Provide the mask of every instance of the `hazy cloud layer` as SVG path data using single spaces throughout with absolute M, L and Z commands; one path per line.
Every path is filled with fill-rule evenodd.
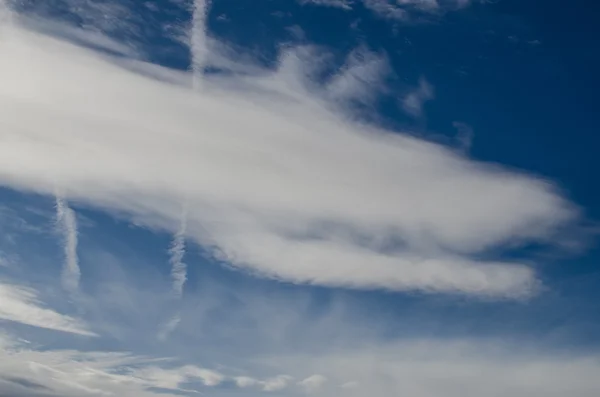
M 29 395 L 68 396 L 124 395 L 138 397 L 185 394 L 194 395 L 202 390 L 210 391 L 213 396 L 229 396 L 233 387 L 250 396 L 279 395 L 309 395 L 323 397 L 333 397 L 342 394 L 351 397 L 369 395 L 380 397 L 390 397 L 405 393 L 418 397 L 460 397 L 466 395 L 496 395 L 497 389 L 516 397 L 560 397 L 567 395 L 582 397 L 595 397 L 600 386 L 597 374 L 600 369 L 600 361 L 597 356 L 551 356 L 531 350 L 516 351 L 514 346 L 501 344 L 491 341 L 445 340 L 412 340 L 388 345 L 384 344 L 310 356 L 306 355 L 261 357 L 256 364 L 271 364 L 290 373 L 260 379 L 249 376 L 236 376 L 222 371 L 191 365 L 177 365 L 172 360 L 154 359 L 116 352 L 80 352 L 72 350 L 36 350 L 5 335 L 0 337 L 0 392 L 9 388 L 4 382 L 17 380 L 15 389 L 29 390 Z M 199 382 L 199 386 L 191 386 L 192 382 Z M 310 367 L 311 375 L 304 375 Z

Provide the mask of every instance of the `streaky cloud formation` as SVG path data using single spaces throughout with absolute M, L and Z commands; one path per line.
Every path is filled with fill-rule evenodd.
M 57 195 L 56 198 L 56 218 L 57 226 L 61 234 L 65 262 L 63 268 L 63 285 L 66 290 L 73 294 L 79 293 L 79 284 L 81 273 L 77 252 L 78 238 L 77 222 L 75 213 L 68 205 L 64 199 Z
M 193 86 L 196 89 L 200 89 L 202 82 L 202 75 L 208 53 L 207 37 L 206 30 L 206 20 L 211 0 L 193 0 L 192 21 L 192 25 L 190 31 L 190 44 L 191 62 Z
M 0 320 L 6 320 L 20 323 L 32 326 L 58 331 L 87 336 L 96 336 L 96 334 L 87 329 L 86 325 L 77 319 L 59 313 L 43 306 L 42 302 L 39 300 L 37 292 L 33 289 L 17 285 L 0 282 Z
M 22 385 L 35 384 L 36 389 L 28 390 L 32 396 L 41 389 L 46 396 L 66 396 L 125 395 L 145 397 L 162 395 L 171 396 L 189 393 L 208 392 L 215 396 L 227 396 L 238 389 L 247 395 L 310 395 L 320 397 L 346 396 L 357 397 L 369 394 L 376 396 L 394 396 L 405 392 L 416 397 L 460 397 L 466 394 L 489 395 L 491 390 L 503 390 L 516 397 L 560 397 L 567 395 L 582 397 L 594 397 L 600 387 L 597 375 L 600 363 L 597 356 L 575 355 L 548 355 L 534 350 L 524 349 L 495 341 L 449 340 L 440 341 L 421 339 L 370 346 L 359 346 L 339 352 L 327 352 L 317 355 L 304 354 L 267 356 L 257 359 L 257 363 L 275 366 L 291 375 L 278 375 L 261 379 L 248 376 L 235 376 L 230 372 L 193 365 L 180 365 L 173 360 L 138 356 L 125 352 L 83 352 L 72 350 L 38 350 L 7 335 L 0 335 L 0 379 L 23 379 Z M 304 376 L 308 368 L 318 374 Z M 191 387 L 191 382 L 199 382 L 202 388 Z
M 170 257 L 169 261 L 171 266 L 171 276 L 173 280 L 173 291 L 176 297 L 181 298 L 183 291 L 184 285 L 187 279 L 187 267 L 183 260 L 185 253 L 185 243 L 187 224 L 187 211 L 185 208 L 182 212 L 179 228 L 172 241 L 169 251 Z
M 275 72 L 205 79 L 199 93 L 188 89 L 185 82 L 188 75 L 136 61 L 115 59 L 18 25 L 8 29 L 0 41 L 0 53 L 5 61 L 0 64 L 0 184 L 13 188 L 50 195 L 57 188 L 68 199 L 130 217 L 140 224 L 171 230 L 179 217 L 179 202 L 188 202 L 187 237 L 213 249 L 213 255 L 253 274 L 299 283 L 367 289 L 410 290 L 468 294 L 500 298 L 520 298 L 534 294 L 539 282 L 533 269 L 524 263 L 476 259 L 480 253 L 510 245 L 537 242 L 548 245 L 561 238 L 561 231 L 578 222 L 579 210 L 548 181 L 460 156 L 448 148 L 401 134 L 385 131 L 349 118 L 325 100 L 329 94 L 312 86 L 308 90 L 297 84 L 306 66 L 291 53 Z M 210 64 L 210 57 L 195 45 L 196 63 Z
M 356 397 L 368 395 L 383 396 L 409 395 L 416 397 L 457 397 L 466 395 L 485 396 L 495 395 L 495 391 L 507 392 L 516 397 L 559 397 L 567 394 L 582 397 L 593 397 L 600 388 L 600 382 L 596 375 L 600 365 L 598 355 L 586 355 L 550 354 L 493 340 L 444 340 L 412 339 L 403 341 L 341 352 L 314 356 L 300 354 L 296 356 L 272 358 L 279 366 L 289 369 L 292 374 L 307 368 L 320 374 L 318 379 L 327 378 L 328 383 L 321 383 L 320 387 L 312 390 L 311 395 L 328 397 L 338 395 Z
M 434 16 L 449 11 L 462 9 L 478 1 L 483 2 L 488 0 L 297 0 L 302 4 L 308 4 L 318 6 L 334 7 L 346 10 L 351 10 L 359 3 L 379 17 L 402 21 L 413 21 L 416 16 Z

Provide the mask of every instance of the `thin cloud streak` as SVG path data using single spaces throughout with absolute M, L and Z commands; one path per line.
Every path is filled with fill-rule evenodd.
M 190 34 L 190 47 L 192 75 L 194 89 L 200 89 L 202 84 L 202 79 L 203 69 L 205 65 L 208 54 L 207 36 L 206 29 L 206 21 L 207 15 L 210 5 L 210 0 L 193 0 L 192 23 Z
M 182 212 L 179 228 L 172 241 L 169 251 L 170 257 L 169 262 L 171 266 L 171 275 L 173 282 L 173 292 L 178 299 L 182 297 L 184 285 L 187 279 L 187 266 L 183 261 L 185 254 L 185 243 L 187 227 L 187 211 L 185 208 Z
M 12 321 L 36 327 L 87 336 L 98 336 L 89 330 L 84 323 L 79 320 L 69 316 L 61 314 L 49 308 L 44 307 L 38 296 L 37 291 L 22 286 L 4 283 L 0 282 L 0 319 Z
M 79 292 L 79 284 L 81 273 L 77 252 L 78 240 L 78 235 L 76 215 L 74 211 L 70 208 L 64 199 L 57 195 L 56 198 L 56 218 L 57 226 L 63 240 L 62 245 L 65 260 L 62 273 L 63 285 L 66 290 L 74 294 Z

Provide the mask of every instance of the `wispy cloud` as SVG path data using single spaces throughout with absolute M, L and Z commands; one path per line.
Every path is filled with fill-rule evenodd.
M 419 79 L 419 85 L 412 91 L 406 95 L 402 102 L 402 107 L 406 113 L 414 117 L 418 117 L 422 116 L 423 112 L 423 107 L 426 102 L 434 98 L 434 87 L 424 78 Z
M 168 321 L 162 325 L 157 336 L 159 340 L 163 341 L 167 339 L 171 333 L 175 330 L 181 321 L 181 317 L 179 313 L 177 313 Z
M 369 104 L 374 101 L 378 94 L 384 90 L 384 78 L 390 73 L 390 67 L 388 61 L 385 56 L 371 52 L 363 48 L 350 52 L 343 66 L 327 85 L 326 89 L 331 99 L 344 102 L 355 101 L 365 104 Z
M 419 397 L 433 397 L 437 396 L 460 397 L 466 394 L 487 395 L 493 390 L 509 390 L 514 397 L 561 397 L 565 395 L 580 397 L 595 397 L 600 386 L 597 374 L 600 369 L 600 361 L 597 356 L 570 355 L 564 354 L 554 356 L 535 351 L 489 341 L 451 340 L 409 340 L 402 342 L 382 344 L 314 355 L 305 354 L 263 357 L 261 361 L 300 374 L 308 368 L 320 372 L 294 384 L 292 375 L 279 375 L 262 380 L 246 376 L 232 376 L 225 372 L 194 365 L 177 365 L 170 360 L 142 357 L 123 352 L 83 352 L 75 350 L 35 349 L 0 334 L 0 373 L 4 379 L 19 379 L 21 385 L 42 388 L 49 396 L 127 395 L 143 397 L 157 396 L 192 395 L 210 390 L 211 396 L 231 396 L 231 387 L 243 389 L 252 396 L 269 395 L 275 392 L 283 396 L 296 396 L 303 392 L 316 397 L 330 397 L 342 394 L 351 397 L 370 395 L 377 397 L 390 397 L 405 393 Z M 4 391 L 0 380 L 0 392 Z
M 253 379 L 252 386 L 260 385 L 260 389 L 266 392 L 281 391 L 285 389 L 292 377 L 284 375 L 277 376 L 263 380 L 231 376 L 219 371 L 194 365 L 176 365 L 174 360 L 148 358 L 124 352 L 103 351 L 99 352 L 85 352 L 74 350 L 38 350 L 19 342 L 8 336 L 0 334 L 0 393 L 5 391 L 1 379 L 20 379 L 23 386 L 35 384 L 37 388 L 43 388 L 47 395 L 73 396 L 122 395 L 141 397 L 157 396 L 194 395 L 207 388 L 211 388 L 211 395 L 223 395 L 217 387 L 226 383 L 242 389 L 251 385 L 246 379 Z
M 321 375 L 315 374 L 317 375 L 312 375 L 304 379 L 297 384 L 303 388 L 309 393 L 313 393 L 317 391 L 327 382 L 327 378 Z
M 280 391 L 288 387 L 289 383 L 293 378 L 288 375 L 280 375 L 275 377 L 267 379 L 264 381 L 260 382 L 263 391 L 271 392 Z
M 334 286 L 460 293 L 500 297 L 523 297 L 534 292 L 538 282 L 534 270 L 522 263 L 480 260 L 480 253 L 517 241 L 551 243 L 564 237 L 558 233 L 577 221 L 580 212 L 549 182 L 458 156 L 453 150 L 398 133 L 355 122 L 329 105 L 330 93 L 314 84 L 308 89 L 299 84 L 298 74 L 307 72 L 304 61 L 283 62 L 276 72 L 257 71 L 254 64 L 245 75 L 205 79 L 200 93 L 185 89 L 189 75 L 138 62 L 121 66 L 117 61 L 53 38 L 16 28 L 14 35 L 0 43 L 0 105 L 3 127 L 0 131 L 0 184 L 50 195 L 57 188 L 83 204 L 130 215 L 138 223 L 171 230 L 180 219 L 180 202 L 188 203 L 187 237 L 209 247 L 224 261 L 257 274 L 292 282 Z M 418 115 L 424 101 L 433 94 L 425 81 L 404 101 L 408 110 Z M 210 54 L 199 50 L 195 63 L 210 63 Z M 244 65 L 234 59 L 235 70 L 244 70 Z M 85 99 L 94 91 L 94 102 Z
M 581 397 L 593 397 L 600 387 L 600 382 L 594 374 L 600 369 L 600 361 L 597 355 L 550 355 L 534 350 L 490 340 L 486 341 L 464 340 L 417 340 L 404 341 L 335 353 L 313 356 L 299 354 L 295 357 L 278 357 L 273 359 L 280 367 L 300 371 L 309 368 L 320 373 L 319 380 L 320 387 L 312 390 L 312 395 L 326 397 L 342 394 L 351 397 L 370 395 L 380 397 L 389 397 L 404 394 L 420 397 L 479 395 L 491 395 L 493 390 L 510 390 L 511 395 L 517 397 L 558 397 L 566 395 Z M 327 384 L 320 381 L 325 377 L 329 378 Z
M 0 283 L 0 319 L 12 321 L 37 327 L 77 334 L 88 336 L 96 336 L 94 333 L 88 330 L 84 323 L 74 318 L 59 313 L 43 306 L 38 297 L 37 292 L 33 289 L 11 284 L 4 283 Z
M 427 16 L 438 15 L 449 11 L 458 10 L 467 7 L 474 2 L 471 0 L 351 0 L 297 0 L 302 4 L 309 4 L 319 6 L 334 7 L 347 10 L 352 10 L 356 4 L 361 4 L 376 15 L 382 18 L 404 21 L 413 21 L 415 16 Z
M 473 128 L 469 125 L 463 122 L 456 121 L 451 124 L 456 129 L 457 133 L 455 138 L 458 146 L 461 151 L 465 152 L 469 152 L 472 146 L 474 135 Z
M 72 293 L 79 293 L 79 283 L 81 274 L 77 252 L 78 238 L 77 222 L 75 213 L 68 205 L 64 199 L 57 195 L 56 198 L 56 218 L 58 229 L 63 240 L 63 249 L 65 261 L 63 268 L 63 285 L 66 290 Z
M 202 75 L 208 53 L 206 25 L 206 20 L 211 0 L 193 0 L 192 20 L 192 24 L 190 32 L 190 47 L 191 61 L 193 85 L 196 89 L 200 88 L 202 81 Z
M 169 261 L 171 266 L 171 276 L 173 280 L 173 292 L 179 299 L 182 296 L 184 285 L 187 279 L 187 267 L 183 260 L 185 253 L 185 244 L 187 224 L 187 210 L 183 209 L 179 228 L 172 241 L 169 251 L 170 257 Z
M 299 3 L 305 5 L 311 5 L 338 8 L 346 10 L 350 10 L 355 1 L 353 0 L 298 0 Z

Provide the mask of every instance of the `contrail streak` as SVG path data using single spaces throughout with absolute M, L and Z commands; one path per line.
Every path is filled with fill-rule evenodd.
M 206 20 L 208 9 L 210 4 L 210 0 L 194 0 L 192 15 L 192 23 L 190 35 L 190 48 L 192 79 L 193 88 L 196 90 L 201 88 L 203 68 L 205 64 L 208 51 L 207 45 L 206 24 Z
M 76 294 L 79 290 L 79 282 L 81 273 L 77 254 L 78 236 L 76 214 L 68 205 L 64 199 L 57 195 L 56 198 L 56 219 L 58 228 L 62 235 L 63 241 L 63 247 L 65 260 L 62 275 L 63 287 L 68 291 Z
M 184 285 L 187 279 L 187 267 L 183 260 L 185 253 L 185 237 L 187 226 L 187 212 L 184 208 L 182 215 L 179 229 L 173 239 L 169 251 L 170 257 L 169 262 L 171 265 L 171 276 L 173 280 L 173 291 L 178 298 L 181 298 Z
M 170 320 L 161 327 L 157 336 L 159 340 L 163 341 L 167 339 L 172 332 L 176 329 L 179 324 L 181 320 L 181 318 L 179 314 L 175 314 Z

